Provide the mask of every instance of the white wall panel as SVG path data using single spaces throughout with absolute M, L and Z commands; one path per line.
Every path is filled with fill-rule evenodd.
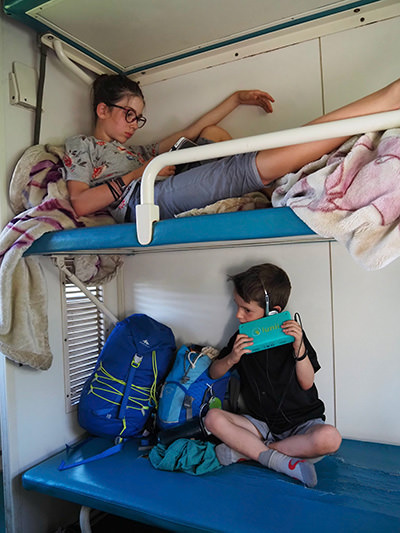
M 324 84 L 324 95 L 327 112 L 377 90 L 393 81 L 399 77 L 400 25 L 400 16 L 385 21 L 337 33 L 321 39 L 322 68 Z
M 66 415 L 64 397 L 63 342 L 60 318 L 61 300 L 61 289 L 58 270 L 48 258 L 40 260 L 46 276 L 49 299 L 49 342 L 54 357 L 50 368 L 46 371 L 36 370 L 26 366 L 20 367 L 12 363 L 8 363 L 8 400 L 12 429 L 10 433 L 13 454 L 8 459 L 11 463 L 15 474 L 22 472 L 58 451 L 63 449 L 66 443 L 70 443 L 83 433 L 77 422 L 75 412 Z M 76 516 L 78 511 L 76 506 L 61 504 L 46 496 L 26 491 L 20 487 L 18 496 L 14 495 L 18 507 L 25 510 L 14 515 L 14 532 L 41 533 Z
M 79 133 L 89 133 L 91 129 L 92 117 L 91 115 L 89 89 L 80 79 L 62 66 L 53 53 L 49 51 L 47 61 L 44 95 L 41 134 L 40 143 L 62 144 L 67 136 Z M 7 163 L 5 179 L 2 186 L 7 186 L 16 162 L 25 149 L 33 145 L 33 140 L 35 117 L 35 110 L 9 104 L 8 74 L 12 71 L 13 62 L 17 61 L 34 68 L 39 76 L 39 50 L 34 32 L 9 19 L 2 18 L 1 22 L 4 28 L 4 40 L 6 44 L 3 50 L 2 97 L 5 112 L 3 117 L 6 134 L 5 138 Z
M 62 145 L 67 137 L 78 134 L 92 134 L 94 120 L 91 103 L 90 87 L 60 63 L 53 53 L 48 52 L 47 71 L 44 93 L 41 135 L 40 142 Z
M 217 104 L 233 92 L 240 89 L 259 89 L 267 91 L 276 99 L 273 115 L 267 115 L 260 109 L 250 106 L 241 106 L 220 124 L 235 138 L 264 133 L 301 125 L 322 113 L 319 53 L 318 39 L 306 42 L 247 58 L 217 67 L 209 68 L 145 86 L 143 89 L 146 102 L 145 114 L 149 120 L 145 128 L 135 134 L 134 143 L 143 143 L 152 141 L 184 127 Z
M 400 445 L 400 424 L 398 414 L 400 402 L 400 339 L 399 316 L 400 287 L 399 283 L 400 265 L 398 261 L 379 271 L 369 272 L 362 269 L 350 257 L 345 248 L 335 243 L 332 254 L 334 327 L 336 368 L 337 406 L 337 416 L 338 428 L 347 437 Z
M 139 312 L 148 314 L 172 327 L 178 344 L 191 342 L 211 345 L 222 348 L 238 327 L 232 295 L 232 284 L 227 282 L 227 275 L 239 272 L 259 263 L 273 262 L 288 272 L 293 287 L 288 309 L 292 314 L 299 311 L 306 332 L 317 351 L 322 368 L 317 375 L 317 383 L 321 396 L 326 403 L 328 420 L 334 423 L 333 370 L 329 252 L 329 243 L 291 245 L 255 246 L 250 247 L 141 254 L 127 259 L 125 273 L 126 313 Z

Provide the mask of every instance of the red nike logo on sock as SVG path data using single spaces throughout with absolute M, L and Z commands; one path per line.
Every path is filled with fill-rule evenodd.
M 290 470 L 295 470 L 296 466 L 300 463 L 304 462 L 304 460 L 297 460 L 293 463 L 294 460 L 292 458 L 289 462 L 288 466 Z

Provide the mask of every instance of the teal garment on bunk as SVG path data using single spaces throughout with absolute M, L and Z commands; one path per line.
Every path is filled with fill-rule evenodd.
M 157 469 L 171 471 L 181 471 L 193 475 L 202 475 L 222 468 L 215 454 L 215 445 L 209 442 L 205 442 L 198 440 L 181 438 L 166 446 L 160 443 L 153 447 L 149 454 L 149 459 L 153 467 Z

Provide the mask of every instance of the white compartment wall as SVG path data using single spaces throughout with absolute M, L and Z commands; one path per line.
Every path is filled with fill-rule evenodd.
M 307 42 L 225 64 L 201 70 L 164 81 L 144 86 L 143 90 L 146 102 L 144 113 L 148 120 L 146 127 L 136 133 L 135 142 L 150 142 L 159 136 L 159 132 L 172 133 L 200 116 L 205 110 L 210 109 L 233 92 L 240 89 L 261 89 L 270 93 L 275 99 L 274 112 L 269 114 L 254 106 L 240 106 L 221 123 L 235 138 L 269 132 L 301 125 L 322 113 L 322 106 L 319 57 L 319 43 L 316 39 Z
M 17 365 L 1 357 L 1 391 L 3 459 L 3 469 L 7 531 L 14 533 L 42 533 L 55 529 L 55 525 L 73 517 L 69 507 L 44 496 L 22 490 L 20 474 L 29 466 L 60 449 L 80 431 L 73 415 L 66 415 L 64 407 L 64 385 L 63 376 L 60 289 L 58 272 L 47 260 L 43 260 L 51 300 L 49 304 L 49 332 L 54 361 L 49 371 L 38 371 Z M 9 179 L 16 162 L 25 149 L 33 144 L 34 111 L 9 104 L 8 75 L 12 70 L 12 61 L 18 61 L 38 70 L 39 63 L 36 36 L 32 31 L 2 16 L 0 20 L 1 36 L 0 58 L 1 76 L 1 163 L 1 221 L 3 226 L 13 216 L 7 205 Z M 49 53 L 46 77 L 41 141 L 62 144 L 65 137 L 78 131 L 89 131 L 91 120 L 87 87 L 77 78 L 65 71 L 53 54 Z
M 173 326 L 179 341 L 206 341 L 221 346 L 236 327 L 226 274 L 265 260 L 277 262 L 290 273 L 294 288 L 289 310 L 300 312 L 307 332 L 318 350 L 323 368 L 318 375 L 318 386 L 326 403 L 329 421 L 335 421 L 346 436 L 400 444 L 395 397 L 389 406 L 385 390 L 388 382 L 394 395 L 399 388 L 396 327 L 382 334 L 382 346 L 386 344 L 384 378 L 373 395 L 366 385 L 355 382 L 355 368 L 362 368 L 371 381 L 376 369 L 376 345 L 365 338 L 353 338 L 349 323 L 354 330 L 366 324 L 371 328 L 377 312 L 396 313 L 396 297 L 390 298 L 399 263 L 383 271 L 368 274 L 352 262 L 338 245 L 303 244 L 165 253 L 151 253 L 127 259 L 124 274 L 125 314 L 135 311 L 148 312 Z M 316 39 L 257 56 L 144 86 L 149 126 L 137 135 L 137 142 L 153 139 L 157 131 L 162 136 L 184 125 L 234 90 L 240 88 L 263 88 L 276 97 L 275 114 L 266 115 L 256 108 L 240 108 L 223 122 L 235 137 L 299 125 L 322 112 L 366 93 L 398 77 L 398 60 L 400 19 L 397 18 L 322 39 Z M 75 417 L 64 412 L 60 300 L 57 273 L 47 260 L 42 260 L 48 276 L 48 290 L 55 295 L 49 303 L 50 337 L 56 360 L 49 371 L 41 372 L 19 367 L 8 361 L 1 363 L 3 454 L 5 469 L 7 510 L 11 533 L 44 533 L 55 523 L 55 502 L 25 491 L 20 486 L 20 473 L 76 436 L 78 432 Z M 2 89 L 0 138 L 2 183 L 1 220 L 4 225 L 11 216 L 5 201 L 10 173 L 19 155 L 32 143 L 33 115 L 31 111 L 10 106 L 8 99 L 8 74 L 14 60 L 38 68 L 35 34 L 2 17 L 0 21 L 1 43 L 0 60 Z M 77 78 L 65 72 L 49 52 L 46 80 L 42 134 L 42 142 L 61 143 L 67 135 L 89 132 L 91 120 L 87 87 Z M 358 305 L 370 284 L 374 284 L 372 306 Z M 374 413 L 374 421 L 359 413 Z M 351 351 L 351 365 L 348 369 L 347 360 Z M 358 64 L 352 66 L 355 52 Z M 391 415 L 394 424 L 386 422 Z M 362 306 L 362 315 L 356 311 Z
M 400 444 L 400 425 L 398 414 L 400 403 L 400 332 L 398 324 L 398 303 L 400 299 L 400 286 L 398 282 L 400 273 L 400 262 L 396 261 L 381 271 L 368 272 L 359 268 L 342 247 L 334 242 L 332 255 L 333 303 L 335 350 L 335 361 L 337 393 L 337 418 L 340 430 L 350 438 L 388 443 Z

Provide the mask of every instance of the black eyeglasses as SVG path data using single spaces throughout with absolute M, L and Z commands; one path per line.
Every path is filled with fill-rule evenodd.
M 109 107 L 113 107 L 121 109 L 125 111 L 125 119 L 127 123 L 132 123 L 135 121 L 137 121 L 138 128 L 141 128 L 146 124 L 147 120 L 145 117 L 141 116 L 137 116 L 136 112 L 131 108 L 127 107 L 123 107 L 118 105 L 112 104 L 108 104 Z

